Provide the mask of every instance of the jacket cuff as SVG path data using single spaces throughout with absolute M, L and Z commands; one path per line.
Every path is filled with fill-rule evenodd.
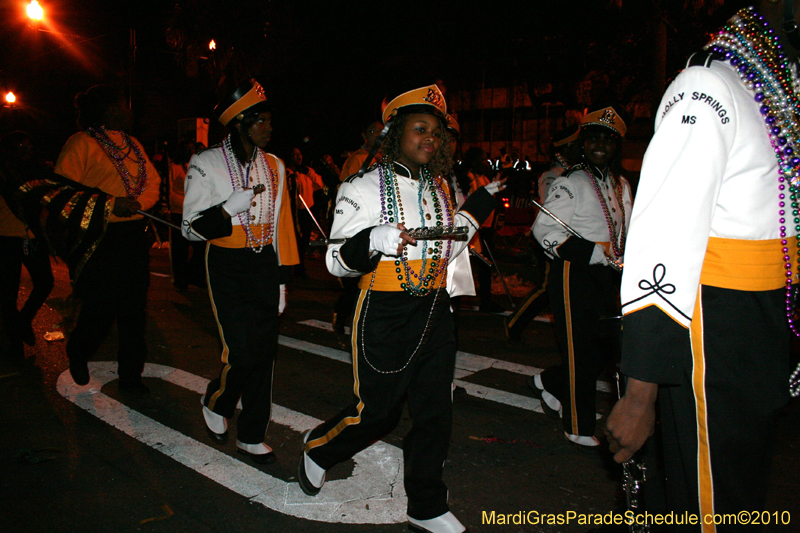
M 558 256 L 564 260 L 573 263 L 583 265 L 589 265 L 593 251 L 595 247 L 595 243 L 591 241 L 573 236 L 569 236 L 561 245 L 557 247 Z
M 219 204 L 203 211 L 196 218 L 192 220 L 190 226 L 193 232 L 201 236 L 207 240 L 211 240 L 232 235 L 232 222 L 231 218 L 226 218 L 223 213 L 222 204 Z
M 374 227 L 369 227 L 361 231 L 352 237 L 348 238 L 346 242 L 340 247 L 338 252 L 341 260 L 346 266 L 349 269 L 364 273 L 371 272 L 377 268 L 379 262 L 382 254 L 377 254 L 373 257 L 370 257 L 370 233 Z
M 490 216 L 495 207 L 496 202 L 494 196 L 488 193 L 485 188 L 481 187 L 469 196 L 459 211 L 468 213 L 478 224 L 478 226 L 482 225 L 485 220 Z
M 679 384 L 684 370 L 692 367 L 689 331 L 655 306 L 648 306 L 623 317 L 621 372 L 630 377 L 643 381 L 667 385 Z

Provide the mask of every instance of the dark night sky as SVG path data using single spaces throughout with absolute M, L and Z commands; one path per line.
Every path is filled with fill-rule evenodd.
M 197 75 L 188 76 L 164 36 L 177 2 L 189 19 L 200 18 L 192 35 L 235 40 L 238 46 L 263 53 L 260 61 L 242 70 L 262 81 L 276 107 L 276 145 L 290 145 L 306 135 L 333 152 L 358 146 L 360 125 L 377 114 L 380 101 L 392 85 L 403 79 L 424 77 L 444 79 L 450 91 L 523 82 L 534 85 L 553 81 L 569 85 L 592 70 L 628 68 L 634 76 L 645 76 L 649 50 L 643 44 L 647 32 L 645 0 L 630 0 L 622 10 L 607 8 L 605 1 L 497 1 L 483 4 L 452 2 L 309 1 L 197 0 L 160 1 L 41 0 L 56 30 L 78 36 L 66 38 L 34 29 L 21 11 L 27 0 L 2 0 L 0 18 L 0 89 L 17 92 L 22 104 L 13 114 L 4 113 L 1 133 L 15 127 L 27 129 L 40 141 L 45 157 L 54 158 L 63 142 L 75 130 L 72 97 L 95 83 L 128 79 L 129 28 L 136 28 L 137 41 L 134 132 L 150 149 L 158 141 L 175 139 L 177 118 L 209 115 L 217 99 L 219 76 L 201 67 Z M 712 29 L 734 10 L 730 7 L 709 18 L 675 10 L 671 22 L 669 75 L 674 73 L 684 55 L 681 46 L 698 48 L 704 41 L 703 32 Z

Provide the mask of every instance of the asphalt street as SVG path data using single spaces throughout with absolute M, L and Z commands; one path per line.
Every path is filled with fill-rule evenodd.
M 308 278 L 292 282 L 287 312 L 281 320 L 279 353 L 274 378 L 274 415 L 265 440 L 279 456 L 276 464 L 259 467 L 236 453 L 233 439 L 221 447 L 212 443 L 205 433 L 199 400 L 206 382 L 219 372 L 220 343 L 206 290 L 194 287 L 180 294 L 171 286 L 167 250 L 153 248 L 147 325 L 148 359 L 145 382 L 152 392 L 148 397 L 129 397 L 119 392 L 116 377 L 116 336 L 114 330 L 91 363 L 92 380 L 87 387 L 76 387 L 68 373 L 63 340 L 45 341 L 44 334 L 57 330 L 69 308 L 69 284 L 65 265 L 54 262 L 56 287 L 36 319 L 37 345 L 27 348 L 24 364 L 0 357 L 0 532 L 110 532 L 354 532 L 399 533 L 405 531 L 405 495 L 402 484 L 402 439 L 411 424 L 408 416 L 384 439 L 328 473 L 328 482 L 316 499 L 302 494 L 295 480 L 303 432 L 335 414 L 353 398 L 348 336 L 337 336 L 330 328 L 332 306 L 341 289 L 318 258 L 307 259 Z M 559 425 L 545 416 L 525 380 L 558 360 L 552 324 L 535 321 L 516 344 L 504 338 L 502 316 L 477 312 L 469 306 L 462 312 L 454 400 L 454 427 L 445 475 L 452 511 L 474 532 L 585 532 L 593 527 L 577 523 L 581 515 L 624 511 L 620 469 L 605 450 L 582 448 L 567 442 Z M 775 459 L 767 510 L 790 513 L 791 524 L 767 531 L 800 531 L 800 500 L 796 483 L 800 470 L 800 402 L 795 400 L 779 415 Z M 569 525 L 513 524 L 517 512 L 530 517 L 576 513 Z M 598 416 L 606 416 L 614 398 L 608 373 L 598 384 Z M 23 294 L 30 292 L 30 280 L 23 275 Z M 510 524 L 498 524 L 499 515 L 509 516 Z M 494 511 L 495 524 L 485 523 Z

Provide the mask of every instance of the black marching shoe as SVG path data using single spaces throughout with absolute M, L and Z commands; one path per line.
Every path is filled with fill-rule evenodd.
M 255 463 L 261 465 L 266 465 L 275 463 L 278 459 L 272 449 L 263 443 L 255 444 L 249 444 L 243 443 L 237 439 L 236 445 L 237 447 L 237 453 L 241 454 L 251 459 Z
M 421 520 L 414 519 L 408 515 L 408 527 L 410 532 L 415 533 L 464 533 L 468 531 L 450 511 L 433 519 Z
M 221 445 L 227 443 L 228 439 L 227 423 L 227 419 L 219 414 L 215 413 L 205 406 L 205 394 L 201 398 L 202 411 L 207 433 L 214 443 Z

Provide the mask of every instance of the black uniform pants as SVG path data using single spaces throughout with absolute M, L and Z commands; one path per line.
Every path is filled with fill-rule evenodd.
M 610 267 L 579 265 L 556 258 L 551 265 L 548 290 L 562 361 L 560 365 L 546 369 L 540 377 L 546 390 L 557 398 L 562 404 L 562 419 L 565 433 L 586 436 L 594 435 L 596 423 L 596 381 L 605 364 L 619 352 L 620 320 L 613 318 L 619 315 L 619 287 L 620 275 Z
M 38 240 L 27 240 L 20 237 L 0 236 L 0 311 L 5 329 L 12 342 L 21 342 L 19 335 L 23 324 L 31 322 L 37 312 L 45 302 L 53 287 L 54 282 L 48 250 L 45 242 Z M 29 274 L 33 285 L 32 290 L 22 308 L 18 311 L 17 302 L 20 284 L 21 268 L 24 265 Z
M 149 249 L 146 235 L 147 221 L 136 221 L 109 223 L 105 235 L 81 272 L 73 291 L 81 305 L 79 315 L 66 347 L 68 358 L 86 362 L 97 350 L 116 319 L 119 339 L 118 352 L 118 374 L 121 382 L 137 382 L 143 370 L 146 356 L 145 329 L 147 293 L 149 285 Z
M 232 418 L 240 397 L 242 402 L 242 409 L 237 422 L 238 440 L 247 444 L 257 444 L 263 442 L 271 416 L 273 370 L 277 349 L 278 326 L 279 270 L 274 249 L 269 244 L 259 254 L 247 248 L 231 249 L 208 244 L 206 254 L 208 287 L 223 347 L 221 358 L 223 366 L 219 376 L 209 383 L 205 399 L 206 406 L 216 413 L 227 418 Z
M 402 413 L 403 402 L 407 400 L 413 426 L 403 440 L 405 490 L 408 496 L 408 515 L 419 520 L 434 518 L 448 512 L 447 489 L 442 479 L 452 426 L 452 393 L 456 348 L 447 292 L 441 288 L 437 299 L 435 293 L 419 298 L 400 292 L 361 291 L 355 313 L 356 330 L 353 336 L 355 401 L 335 417 L 320 425 L 311 432 L 305 448 L 310 458 L 325 470 L 351 457 L 394 429 Z
M 673 511 L 694 513 L 701 517 L 711 513 L 721 514 L 763 510 L 768 486 L 775 412 L 788 402 L 789 348 L 789 330 L 785 320 L 785 290 L 747 292 L 702 286 L 691 326 L 691 346 L 680 346 L 683 370 L 680 385 L 659 387 L 659 400 L 663 429 L 667 508 Z M 757 527 L 707 525 L 703 527 L 676 527 L 674 531 L 758 531 Z M 768 531 L 781 529 L 774 525 L 763 528 Z

